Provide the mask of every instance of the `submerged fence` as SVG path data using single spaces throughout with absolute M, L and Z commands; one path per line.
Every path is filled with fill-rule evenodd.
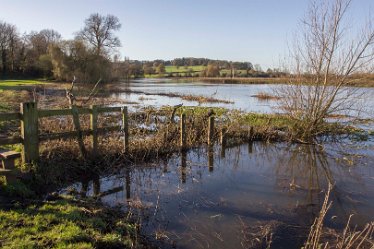
M 74 106 L 70 109 L 64 109 L 42 110 L 37 108 L 37 104 L 33 102 L 21 103 L 20 109 L 20 113 L 0 113 L 0 122 L 3 121 L 20 120 L 21 136 L 4 138 L 0 138 L 0 145 L 22 144 L 22 163 L 30 163 L 39 160 L 39 143 L 43 141 L 60 139 L 65 138 L 76 138 L 81 139 L 85 136 L 92 136 L 92 146 L 93 152 L 96 152 L 98 147 L 98 135 L 104 133 L 111 131 L 122 131 L 124 134 L 124 151 L 128 150 L 129 137 L 128 126 L 128 110 L 126 106 L 120 107 L 103 107 L 94 105 L 89 108 L 81 108 Z M 63 132 L 39 135 L 39 119 L 54 116 L 73 116 L 73 120 L 75 131 Z M 98 115 L 102 113 L 112 113 L 115 112 L 120 112 L 122 115 L 121 125 L 102 128 L 98 128 Z M 79 119 L 79 115 L 83 115 L 88 113 L 90 116 L 90 126 L 88 130 L 81 130 Z

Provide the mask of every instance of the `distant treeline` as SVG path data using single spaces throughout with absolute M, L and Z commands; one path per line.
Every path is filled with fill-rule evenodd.
M 241 62 L 222 60 L 215 60 L 204 58 L 199 58 L 188 57 L 184 58 L 178 58 L 171 60 L 159 60 L 147 61 L 127 60 L 124 62 L 130 70 L 126 75 L 133 77 L 158 77 L 156 76 L 165 77 L 282 77 L 288 74 L 278 69 L 268 69 L 264 72 L 258 63 L 254 65 L 250 62 Z
M 104 81 L 112 81 L 127 78 L 150 77 L 278 77 L 284 74 L 278 69 L 269 69 L 264 72 L 259 65 L 254 65 L 250 62 L 236 62 L 224 60 L 213 60 L 205 58 L 179 58 L 172 60 L 139 61 L 126 59 L 122 60 L 118 54 L 117 48 L 121 46 L 121 42 L 115 34 L 121 27 L 119 19 L 112 15 L 103 16 L 98 14 L 92 14 L 85 21 L 81 30 L 76 32 L 74 39 L 68 40 L 62 38 L 59 32 L 49 29 L 21 34 L 15 25 L 0 21 L 0 78 L 38 78 L 53 79 L 63 81 L 70 81 L 75 75 L 80 82 L 95 82 L 100 78 Z

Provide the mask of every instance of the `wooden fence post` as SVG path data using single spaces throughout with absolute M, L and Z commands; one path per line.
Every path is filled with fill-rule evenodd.
M 122 128 L 124 135 L 124 152 L 127 153 L 129 149 L 129 138 L 128 121 L 128 108 L 125 106 L 123 106 L 121 110 L 122 116 Z
M 71 107 L 73 119 L 73 123 L 76 131 L 77 133 L 78 144 L 79 146 L 80 152 L 83 158 L 86 158 L 87 156 L 87 152 L 84 144 L 83 135 L 80 124 L 79 116 L 79 112 L 78 108 L 74 105 L 71 106 Z
M 97 125 L 98 113 L 96 105 L 91 105 L 91 111 L 92 111 L 90 115 L 90 128 L 92 132 L 92 153 L 93 155 L 97 155 L 98 146 L 98 142 Z
M 27 103 L 21 103 L 20 107 L 20 111 L 22 116 L 21 123 L 21 134 L 23 141 L 22 159 L 23 163 L 30 163 L 35 162 L 39 160 L 39 148 L 38 125 L 38 119 L 37 104 L 34 102 Z
M 252 126 L 249 127 L 249 132 L 248 137 L 249 135 L 249 140 L 252 141 L 254 137 L 254 127 Z
M 214 116 L 210 116 L 209 118 L 208 125 L 208 145 L 213 145 L 214 141 L 213 139 L 214 137 Z
M 186 147 L 186 124 L 185 126 L 186 121 L 186 117 L 185 113 L 183 113 L 181 114 L 180 123 L 180 145 L 182 150 L 184 150 Z
M 227 130 L 224 126 L 221 130 L 220 137 L 220 142 L 223 148 L 224 147 L 226 146 L 226 134 Z

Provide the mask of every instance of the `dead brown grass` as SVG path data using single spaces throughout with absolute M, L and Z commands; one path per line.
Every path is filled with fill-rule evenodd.
M 253 95 L 250 97 L 254 97 L 260 100 L 266 101 L 275 100 L 279 100 L 280 98 L 280 97 L 272 95 L 268 93 L 262 92 L 257 93 L 259 94 Z
M 322 248 L 327 249 L 370 249 L 374 247 L 374 241 L 372 237 L 374 232 L 374 221 L 367 224 L 359 231 L 355 226 L 352 230 L 350 222 L 352 215 L 348 219 L 346 226 L 342 233 L 340 233 L 332 229 L 328 229 L 324 228 L 324 219 L 328 211 L 331 207 L 332 203 L 329 199 L 332 188 L 332 184 L 329 184 L 322 207 L 318 216 L 311 227 L 309 235 L 307 240 L 304 245 L 303 249 L 318 249 Z M 331 239 L 331 237 L 335 237 L 335 240 Z
M 181 96 L 182 100 L 191 101 L 195 101 L 201 103 L 218 103 L 231 104 L 235 103 L 233 101 L 223 100 L 211 97 L 203 96 L 187 95 L 183 95 Z

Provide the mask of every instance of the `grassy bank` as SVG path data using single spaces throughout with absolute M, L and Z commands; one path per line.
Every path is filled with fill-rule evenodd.
M 0 112 L 10 111 L 18 108 L 21 101 L 26 101 L 34 99 L 32 93 L 34 89 L 42 86 L 48 84 L 48 83 L 42 81 L 34 80 L 0 80 Z
M 76 200 L 66 197 L 56 197 L 55 201 L 48 201 L 28 203 L 23 203 L 8 210 L 0 210 L 0 248 L 93 248 L 148 248 L 138 236 L 137 225 L 129 221 L 125 213 L 115 209 L 111 209 L 103 206 L 94 201 L 88 200 Z

